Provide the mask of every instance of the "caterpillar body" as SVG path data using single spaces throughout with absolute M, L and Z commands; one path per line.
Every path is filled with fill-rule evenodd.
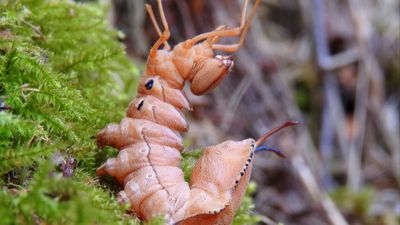
M 180 43 L 171 50 L 167 42 L 170 34 L 163 10 L 161 0 L 157 0 L 164 30 L 162 34 L 156 21 L 151 6 L 145 6 L 160 37 L 151 49 L 146 65 L 146 69 L 139 82 L 138 93 L 129 105 L 124 119 L 118 124 L 111 124 L 99 132 L 97 139 L 99 147 L 112 146 L 119 150 L 118 156 L 107 160 L 97 171 L 98 175 L 109 174 L 125 187 L 118 195 L 118 202 L 129 203 L 133 212 L 143 221 L 163 214 L 168 224 L 230 224 L 245 192 L 251 173 L 253 157 L 257 146 L 272 134 L 286 126 L 294 125 L 294 122 L 288 122 L 268 133 L 257 141 L 250 139 L 239 141 L 226 141 L 217 145 L 206 147 L 193 169 L 189 184 L 185 181 L 183 172 L 180 167 L 181 155 L 183 148 L 182 138 L 179 132 L 187 131 L 189 125 L 182 114 L 182 110 L 191 110 L 191 105 L 182 90 L 185 81 L 189 81 L 191 90 L 194 94 L 201 95 L 213 89 L 229 72 L 233 65 L 231 56 L 214 55 L 213 50 L 221 50 L 227 52 L 235 52 L 240 48 L 260 0 L 256 0 L 247 19 L 246 12 L 248 0 L 245 0 L 241 14 L 241 22 L 239 27 L 228 29 L 224 26 L 220 26 L 216 30 L 202 34 Z M 220 37 L 240 36 L 238 44 L 227 45 L 215 44 Z M 163 45 L 163 49 L 158 49 Z

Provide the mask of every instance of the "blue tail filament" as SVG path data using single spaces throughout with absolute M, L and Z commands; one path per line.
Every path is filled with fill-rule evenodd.
M 273 148 L 264 146 L 259 146 L 261 147 L 257 147 L 255 150 L 255 152 L 263 151 L 267 151 L 272 152 L 279 156 L 283 158 L 287 158 L 286 157 L 283 152 L 278 149 Z

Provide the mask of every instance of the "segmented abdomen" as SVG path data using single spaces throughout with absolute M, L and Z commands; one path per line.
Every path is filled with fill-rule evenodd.
M 130 204 L 132 209 L 140 219 L 147 220 L 158 215 L 165 215 L 169 221 L 178 221 L 184 217 L 186 205 L 190 196 L 190 190 L 188 184 L 184 179 L 184 175 L 180 167 L 180 152 L 183 148 L 182 139 L 178 132 L 185 131 L 189 128 L 180 110 L 191 107 L 182 91 L 173 88 L 160 77 L 143 76 L 141 80 L 137 96 L 131 102 L 127 110 L 126 117 L 118 124 L 110 124 L 97 135 L 97 141 L 100 146 L 113 146 L 119 150 L 118 156 L 107 160 L 96 172 L 100 175 L 107 173 L 116 178 L 117 181 L 124 185 L 124 190 L 119 193 L 118 200 Z

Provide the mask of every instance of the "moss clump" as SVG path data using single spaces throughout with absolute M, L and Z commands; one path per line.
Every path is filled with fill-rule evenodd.
M 0 112 L 0 202 L 0 224 L 135 224 L 136 222 L 125 215 L 125 211 L 108 192 L 101 189 L 93 178 L 96 166 L 96 144 L 93 138 L 97 131 L 108 123 L 119 120 L 130 97 L 134 92 L 136 70 L 125 54 L 123 46 L 117 41 L 119 33 L 110 29 L 105 20 L 106 7 L 96 4 L 77 4 L 69 1 L 8 0 L 0 2 L 0 99 L 11 108 Z M 57 151 L 64 157 L 73 158 L 78 164 L 70 179 L 62 177 L 58 167 L 48 159 Z
M 339 187 L 329 194 L 335 202 L 341 209 L 346 215 L 354 215 L 358 218 L 362 219 L 366 221 L 368 220 L 370 208 L 374 197 L 374 189 L 366 187 L 358 191 L 354 191 L 346 187 Z
M 65 153 L 72 154 L 86 164 L 93 165 L 95 143 L 92 139 L 97 130 L 110 122 L 120 118 L 127 101 L 133 92 L 135 69 L 125 55 L 123 47 L 116 41 L 118 33 L 108 28 L 104 18 L 104 8 L 99 5 L 75 4 L 68 1 L 10 1 L 1 1 L 0 8 L 0 81 L 0 97 L 11 109 L 1 114 L 0 130 L 2 137 L 0 144 L 0 172 L 3 173 L 16 166 L 28 166 L 57 149 L 64 150 Z M 125 87 L 118 86 L 117 80 L 124 80 Z M 41 151 L 43 145 L 47 150 Z

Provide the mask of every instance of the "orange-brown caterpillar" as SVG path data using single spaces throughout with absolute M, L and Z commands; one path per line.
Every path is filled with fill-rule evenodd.
M 227 75 L 233 64 L 230 56 L 214 55 L 213 50 L 221 50 L 227 52 L 236 52 L 241 46 L 260 0 L 256 0 L 247 19 L 246 12 L 248 0 L 246 0 L 242 9 L 240 27 L 229 29 L 222 25 L 213 31 L 201 34 L 193 38 L 180 43 L 171 50 L 167 42 L 170 34 L 163 10 L 161 0 L 157 0 L 164 31 L 161 33 L 150 5 L 145 6 L 160 37 L 151 49 L 147 60 L 146 69 L 139 82 L 138 94 L 129 105 L 124 119 L 118 124 L 110 124 L 97 135 L 98 146 L 112 146 L 120 150 L 118 157 L 109 159 L 97 171 L 98 175 L 109 174 L 125 187 L 118 195 L 119 202 L 129 203 L 131 208 L 140 219 L 147 220 L 160 215 L 164 215 L 168 224 L 231 224 L 234 215 L 239 206 L 248 183 L 252 167 L 251 163 L 256 147 L 273 133 L 286 126 L 296 124 L 292 122 L 286 123 L 267 134 L 259 140 L 248 139 L 241 141 L 227 141 L 214 146 L 207 147 L 193 169 L 189 184 L 185 181 L 180 165 L 181 157 L 180 153 L 183 149 L 182 139 L 178 132 L 185 132 L 188 128 L 188 124 L 180 111 L 192 108 L 182 89 L 186 80 L 190 81 L 190 87 L 193 94 L 201 95 L 213 89 Z M 237 44 L 227 45 L 215 44 L 220 37 L 240 36 L 240 40 Z M 163 49 L 159 50 L 160 45 L 164 45 Z

